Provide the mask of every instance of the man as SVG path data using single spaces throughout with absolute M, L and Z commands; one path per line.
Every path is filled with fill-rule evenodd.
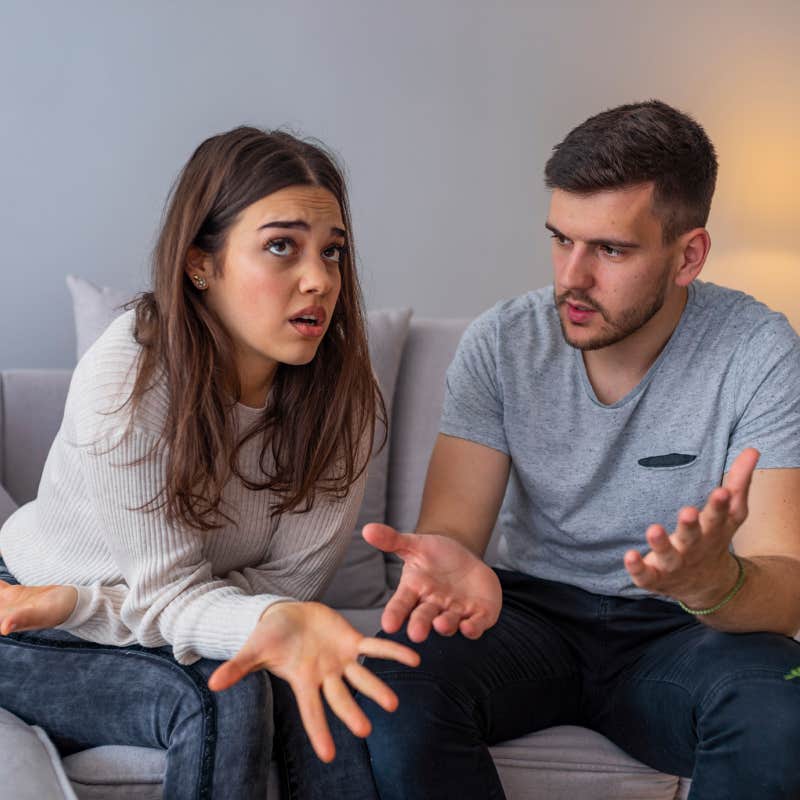
M 404 559 L 402 579 L 381 620 L 387 634 L 418 649 L 422 665 L 415 670 L 372 659 L 366 664 L 394 689 L 401 703 L 392 715 L 361 699 L 373 727 L 368 746 L 380 798 L 502 798 L 504 794 L 486 745 L 555 725 L 575 723 L 599 731 L 637 759 L 663 772 L 693 777 L 691 798 L 800 798 L 796 750 L 800 732 L 800 688 L 783 676 L 800 662 L 800 645 L 790 638 L 800 627 L 800 345 L 785 318 L 741 293 L 697 281 L 711 245 L 706 224 L 718 169 L 713 146 L 695 120 L 658 101 L 614 108 L 585 121 L 557 145 L 544 173 L 552 195 L 546 227 L 552 237 L 554 285 L 495 306 L 469 326 L 448 373 L 441 431 L 432 454 L 416 534 L 372 524 L 363 531 L 367 541 Z M 499 515 L 499 568 L 494 571 L 480 561 Z

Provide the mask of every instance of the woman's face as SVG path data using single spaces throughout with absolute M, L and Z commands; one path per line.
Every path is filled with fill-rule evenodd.
M 206 278 L 208 286 L 204 293 L 206 303 L 217 315 L 234 341 L 243 401 L 249 405 L 262 406 L 278 363 L 299 365 L 311 362 L 329 325 L 341 288 L 340 261 L 347 241 L 339 202 L 329 190 L 310 186 L 293 186 L 267 195 L 244 209 L 228 233 L 221 273 L 214 276 L 211 258 L 198 253 L 190 256 L 187 271 L 192 282 L 198 273 Z

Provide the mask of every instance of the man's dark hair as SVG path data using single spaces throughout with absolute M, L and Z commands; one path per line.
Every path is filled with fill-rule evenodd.
M 668 243 L 692 228 L 706 226 L 716 180 L 717 162 L 714 147 L 702 127 L 691 117 L 658 100 L 623 105 L 593 116 L 574 129 L 557 145 L 545 168 L 545 181 L 548 188 L 586 194 L 650 182 L 654 183 L 653 212 L 661 220 L 663 241 Z

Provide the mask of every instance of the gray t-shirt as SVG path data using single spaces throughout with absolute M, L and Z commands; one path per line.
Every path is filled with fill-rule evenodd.
M 659 523 L 673 531 L 682 505 L 701 507 L 742 449 L 751 445 L 761 452 L 758 469 L 800 467 L 800 340 L 785 318 L 744 293 L 696 281 L 689 288 L 687 304 L 673 335 L 640 383 L 620 401 L 608 406 L 598 400 L 586 375 L 582 354 L 564 342 L 551 286 L 499 304 L 477 318 L 465 332 L 448 374 L 440 432 L 488 446 L 511 456 L 511 474 L 499 521 L 498 566 L 608 595 L 641 596 L 648 593 L 633 585 L 622 561 L 628 548 L 648 552 L 644 535 L 648 524 Z

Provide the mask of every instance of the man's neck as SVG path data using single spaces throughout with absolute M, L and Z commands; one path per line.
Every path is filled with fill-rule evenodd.
M 611 346 L 582 353 L 587 375 L 598 399 L 606 405 L 611 405 L 624 397 L 638 385 L 666 345 L 679 322 L 688 298 L 688 289 L 681 288 L 666 300 L 661 309 L 639 330 Z

